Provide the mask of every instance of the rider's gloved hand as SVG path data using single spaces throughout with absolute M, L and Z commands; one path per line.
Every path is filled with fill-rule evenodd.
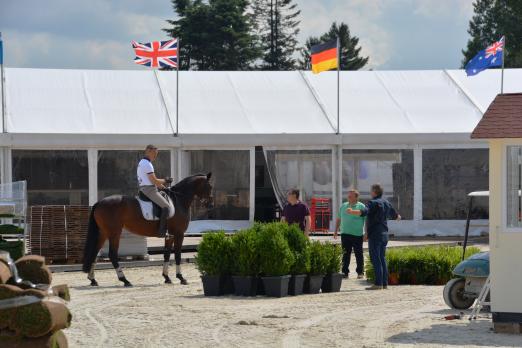
M 169 177 L 166 177 L 165 180 L 165 184 L 168 185 L 169 185 L 173 182 L 173 178 Z

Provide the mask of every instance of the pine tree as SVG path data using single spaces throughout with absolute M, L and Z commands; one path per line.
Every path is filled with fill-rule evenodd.
M 200 70 L 242 70 L 249 69 L 252 63 L 260 56 L 260 52 L 256 45 L 256 39 L 252 32 L 252 22 L 246 11 L 248 6 L 248 0 L 210 0 L 206 2 L 199 0 L 171 0 L 174 10 L 178 14 L 179 18 L 175 20 L 166 20 L 172 27 L 163 30 L 171 37 L 180 38 L 180 58 L 181 64 L 180 69 L 185 70 L 191 69 Z
M 296 60 L 293 55 L 297 51 L 299 27 L 300 22 L 299 18 L 300 12 L 293 0 L 253 0 L 252 6 L 255 25 L 260 42 L 260 46 L 262 51 L 262 62 L 259 67 L 264 70 L 292 70 L 296 68 Z
M 340 70 L 358 70 L 364 67 L 369 62 L 369 57 L 361 57 L 361 46 L 358 47 L 359 42 L 359 38 L 351 35 L 348 25 L 342 22 L 338 25 L 334 22 L 328 31 L 319 37 L 309 37 L 305 43 L 305 47 L 301 49 L 301 58 L 299 64 L 301 69 L 306 70 L 310 70 L 311 68 L 310 55 L 311 47 L 318 44 L 339 38 L 341 47 L 340 58 Z
M 462 51 L 463 55 L 462 68 L 479 52 L 494 42 L 499 40 L 504 35 L 506 39 L 506 53 L 505 66 L 513 68 L 518 67 L 522 67 L 522 3 L 518 0 L 476 0 L 474 4 L 474 15 L 469 24 L 468 32 L 471 37 L 468 41 L 466 48 Z

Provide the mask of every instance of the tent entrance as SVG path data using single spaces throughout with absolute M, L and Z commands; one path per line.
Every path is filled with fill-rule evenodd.
M 266 222 L 275 221 L 280 219 L 280 210 L 274 191 L 268 170 L 266 161 L 262 146 L 257 146 L 255 149 L 255 213 L 254 217 L 255 221 Z

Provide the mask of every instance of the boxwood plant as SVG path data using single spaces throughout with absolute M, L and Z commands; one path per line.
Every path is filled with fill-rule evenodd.
M 288 275 L 292 266 L 294 265 L 295 257 L 290 248 L 281 224 L 275 223 L 271 223 L 263 226 L 258 234 L 257 243 L 257 249 L 259 254 L 260 268 L 261 274 L 265 276 L 279 276 Z
M 232 240 L 222 231 L 217 233 L 211 232 L 204 234 L 198 248 L 198 252 L 195 258 L 196 266 L 202 275 L 214 276 L 221 275 L 227 275 L 231 273 L 234 260 L 234 256 L 232 248 Z

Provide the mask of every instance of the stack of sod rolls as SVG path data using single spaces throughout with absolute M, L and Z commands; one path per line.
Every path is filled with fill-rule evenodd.
M 42 347 L 63 348 L 68 346 L 66 338 L 61 330 L 70 326 L 72 316 L 66 305 L 66 301 L 70 301 L 69 290 L 66 285 L 50 287 L 52 276 L 42 256 L 31 255 L 20 258 L 15 264 L 20 278 L 38 285 L 38 289 L 30 288 L 22 283 L 16 283 L 6 261 L 0 258 L 0 347 L 12 348 L 27 347 Z

